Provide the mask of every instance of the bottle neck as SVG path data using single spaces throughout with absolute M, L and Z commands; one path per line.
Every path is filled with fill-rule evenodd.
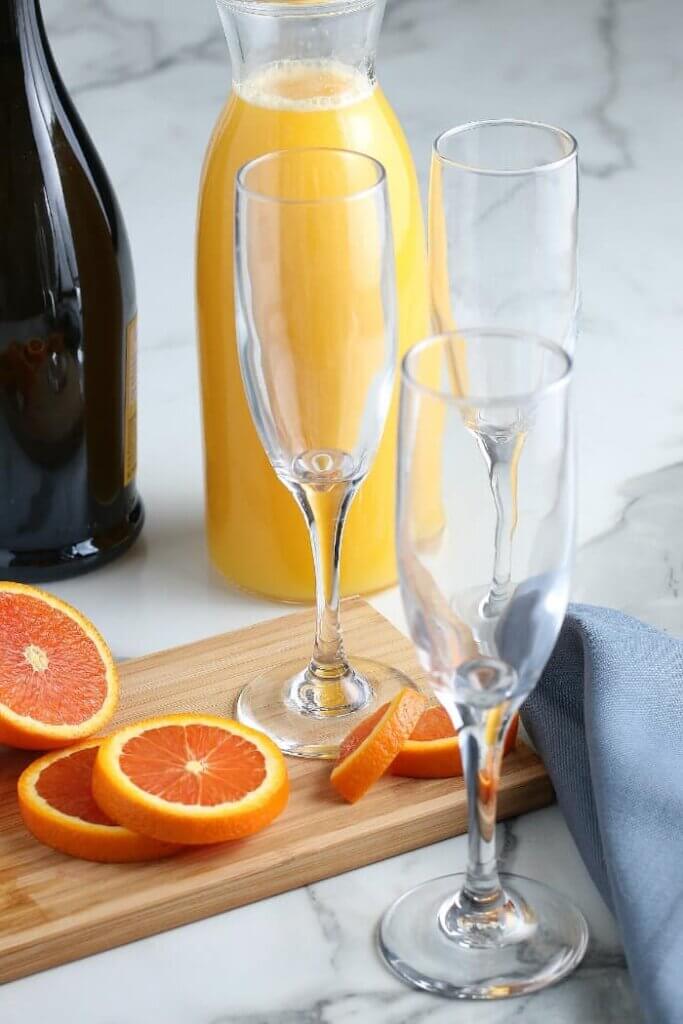
M 233 84 L 240 85 L 270 66 L 305 62 L 309 66 L 330 64 L 347 68 L 356 75 L 360 75 L 370 84 L 374 84 L 376 48 L 386 0 L 324 0 L 298 7 L 296 3 L 283 2 L 256 4 L 251 0 L 217 0 L 218 9 L 230 53 Z M 320 86 L 323 91 L 326 85 L 321 77 Z
M 37 90 L 42 96 L 50 81 L 56 81 L 58 76 L 47 38 L 40 6 L 40 0 L 0 0 L 0 84 L 6 87 L 18 75 L 23 76 L 25 87 Z M 0 105 L 4 91 L 0 88 Z
M 35 44 L 42 41 L 43 28 L 39 4 L 39 0 L 0 0 L 0 51 L 4 57 L 17 56 L 26 56 L 35 48 Z

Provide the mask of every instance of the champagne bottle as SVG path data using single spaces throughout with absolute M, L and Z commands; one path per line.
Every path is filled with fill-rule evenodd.
M 120 210 L 103 166 L 61 80 L 47 40 L 38 0 L 0 0 L 0 359 L 0 577 L 30 582 L 60 578 L 85 571 L 119 554 L 135 539 L 143 523 L 143 508 L 136 490 L 136 300 L 130 249 Z

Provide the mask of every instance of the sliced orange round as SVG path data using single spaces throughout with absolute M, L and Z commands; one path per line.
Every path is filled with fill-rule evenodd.
M 231 720 L 209 715 L 187 713 L 151 719 L 125 727 L 105 740 L 99 749 L 93 773 L 93 794 L 98 805 L 114 820 L 137 832 L 165 841 L 189 844 L 205 844 L 237 839 L 253 834 L 273 821 L 284 809 L 290 791 L 283 754 L 269 738 L 257 731 Z
M 395 775 L 416 778 L 444 778 L 461 776 L 463 771 L 458 739 L 453 725 L 445 709 L 440 706 L 426 708 L 411 735 L 392 764 L 390 770 Z M 505 736 L 504 747 L 504 754 L 508 753 L 515 745 L 519 720 L 515 715 Z
M 41 842 L 69 855 L 100 862 L 128 862 L 155 859 L 175 853 L 180 847 L 142 836 L 116 824 L 97 806 L 92 795 L 92 772 L 100 740 L 88 740 L 76 746 L 42 756 L 27 767 L 18 779 L 18 796 L 20 812 L 28 830 Z
M 331 774 L 331 783 L 344 799 L 352 803 L 360 799 L 387 770 L 412 732 L 426 705 L 425 696 L 414 690 L 404 687 L 392 700 L 362 722 L 341 743 L 337 762 Z
M 110 650 L 93 624 L 76 610 L 56 597 L 35 588 L 12 582 L 0 582 L 0 742 L 24 749 L 53 749 L 70 745 L 99 731 L 111 718 L 118 700 L 118 674 Z

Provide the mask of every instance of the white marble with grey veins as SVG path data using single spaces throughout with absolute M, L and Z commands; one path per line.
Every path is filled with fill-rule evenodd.
M 519 116 L 559 123 L 578 136 L 582 155 L 581 255 L 584 314 L 578 361 L 581 438 L 581 540 L 574 595 L 616 606 L 683 634 L 683 322 L 680 173 L 683 162 L 683 5 L 673 0 L 390 0 L 380 55 L 380 79 L 404 122 L 424 184 L 431 139 L 443 127 L 479 117 Z M 140 311 L 140 482 L 149 515 L 143 538 L 126 559 L 91 576 L 53 588 L 94 618 L 121 657 L 137 655 L 279 614 L 282 608 L 227 591 L 208 567 L 203 544 L 201 454 L 193 301 L 194 218 L 201 159 L 214 121 L 230 85 L 226 51 L 211 0 L 42 0 L 60 67 L 112 176 L 126 216 L 135 259 Z M 465 840 L 452 840 L 270 900 L 5 986 L 0 991 L 2 1024 L 408 1024 L 449 1022 L 551 1024 L 630 1024 L 639 1020 L 613 923 L 585 871 L 556 807 L 501 825 L 502 860 L 508 867 L 550 883 L 577 899 L 592 925 L 592 943 L 585 963 L 569 981 L 543 994 L 490 1006 L 452 1003 L 405 989 L 384 971 L 373 950 L 373 928 L 383 908 L 408 885 L 464 866 Z M 398 597 L 388 592 L 374 602 L 400 625 Z

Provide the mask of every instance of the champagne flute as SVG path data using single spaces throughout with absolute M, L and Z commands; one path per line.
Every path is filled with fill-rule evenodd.
M 309 529 L 316 577 L 317 609 L 314 649 L 308 666 L 287 659 L 241 691 L 237 705 L 238 719 L 269 734 L 286 754 L 334 759 L 342 739 L 357 722 L 388 700 L 409 681 L 393 668 L 362 658 L 350 665 L 344 650 L 340 621 L 340 561 L 342 534 L 348 507 L 369 471 L 381 439 L 391 399 L 397 354 L 393 249 L 385 169 L 377 160 L 356 152 L 331 149 L 298 149 L 267 154 L 245 165 L 237 175 L 235 249 L 238 349 L 245 391 L 255 427 L 273 469 L 301 509 Z
M 523 330 L 558 340 L 571 353 L 575 346 L 578 302 L 577 269 L 578 161 L 577 141 L 565 130 L 544 124 L 516 119 L 467 123 L 445 131 L 435 139 L 432 156 L 429 195 L 429 252 L 433 318 L 436 331 L 446 331 L 466 327 L 499 327 Z
M 380 925 L 379 946 L 388 965 L 403 980 L 416 987 L 456 998 L 492 999 L 538 990 L 566 976 L 584 957 L 588 934 L 584 917 L 563 897 L 533 879 L 498 874 L 495 853 L 496 802 L 503 743 L 510 720 L 537 682 L 556 641 L 567 606 L 574 531 L 574 462 L 570 400 L 571 360 L 558 345 L 517 331 L 477 329 L 441 335 L 419 343 L 406 354 L 402 369 L 399 447 L 398 550 L 401 591 L 409 630 L 434 694 L 458 729 L 469 808 L 469 853 L 466 873 L 430 880 L 402 896 L 386 913 Z M 439 480 L 439 529 L 424 530 L 423 469 L 427 456 Z M 510 487 L 514 464 L 517 487 Z
M 577 269 L 578 153 L 577 141 L 565 130 L 542 123 L 511 119 L 471 122 L 444 131 L 435 139 L 432 155 L 429 194 L 429 267 L 433 322 L 437 332 L 476 327 L 514 329 L 557 340 L 571 355 L 576 341 L 578 300 Z M 517 463 L 521 453 L 522 440 L 512 454 L 509 472 L 497 467 L 490 483 L 497 503 L 498 533 L 505 539 L 511 525 L 506 520 L 516 509 Z M 497 548 L 496 577 L 503 582 L 509 573 L 507 546 L 502 542 Z

